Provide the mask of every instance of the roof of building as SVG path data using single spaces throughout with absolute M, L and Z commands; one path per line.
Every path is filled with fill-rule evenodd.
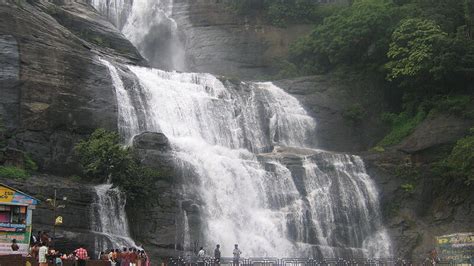
M 27 194 L 19 190 L 2 183 L 0 183 L 0 190 L 2 186 L 3 187 L 16 192 L 12 195 L 8 195 L 3 192 L 6 195 L 0 195 L 0 204 L 5 203 L 19 204 L 30 205 L 37 205 L 40 201 L 34 197 Z

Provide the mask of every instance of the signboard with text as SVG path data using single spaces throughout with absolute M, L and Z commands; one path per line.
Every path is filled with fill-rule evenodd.
M 438 251 L 439 256 L 441 260 L 450 261 L 457 263 L 469 263 L 471 258 L 474 258 L 474 233 L 457 233 L 455 234 L 445 235 L 436 237 L 436 243 Z
M 31 234 L 32 210 L 38 202 L 36 199 L 23 193 L 4 185 L 0 185 L 0 254 L 19 254 L 26 255 L 28 251 Z M 11 247 L 13 238 L 15 240 L 20 249 L 17 251 L 13 251 Z
M 0 204 L 3 203 L 19 204 L 24 205 L 35 205 L 38 203 L 36 199 L 33 198 L 19 192 L 13 190 L 7 187 L 1 186 L 0 184 Z
M 27 227 L 24 232 L 0 232 L 0 254 L 21 254 L 25 255 L 28 254 L 29 242 L 29 241 L 31 237 L 31 226 L 27 226 Z M 11 248 L 11 244 L 13 239 L 16 239 L 19 249 L 17 252 L 13 252 Z

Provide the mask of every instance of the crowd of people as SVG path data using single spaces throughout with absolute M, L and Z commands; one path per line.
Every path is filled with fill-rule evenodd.
M 82 245 L 77 249 L 71 253 L 67 254 L 59 251 L 51 247 L 49 247 L 47 243 L 40 242 L 36 243 L 30 247 L 30 251 L 28 255 L 30 257 L 32 257 L 37 260 L 40 266 L 46 266 L 52 264 L 58 266 L 62 266 L 65 261 L 73 261 L 78 266 L 85 266 L 85 263 L 89 258 L 87 251 Z
M 108 251 L 104 251 L 99 253 L 99 260 L 109 261 L 111 264 L 111 266 L 150 266 L 150 262 L 146 253 L 144 250 L 139 250 L 136 248 L 131 247 L 127 249 L 125 246 L 122 250 L 118 249 L 111 249 Z
M 86 261 L 92 259 L 83 245 L 81 245 L 71 253 L 67 254 L 54 249 L 51 237 L 45 232 L 39 231 L 36 235 L 32 235 L 30 243 L 31 243 L 28 256 L 33 258 L 38 262 L 40 266 L 47 266 L 48 263 L 57 266 L 62 266 L 65 261 L 73 261 L 76 266 L 86 266 Z M 132 247 L 128 248 L 124 247 L 122 250 L 116 249 L 111 249 L 108 251 L 104 251 L 100 252 L 98 259 L 101 260 L 109 261 L 111 266 L 150 266 L 150 262 L 146 253 L 143 249 L 141 250 Z M 12 240 L 12 244 L 11 246 L 12 250 L 18 250 L 18 246 L 16 240 Z

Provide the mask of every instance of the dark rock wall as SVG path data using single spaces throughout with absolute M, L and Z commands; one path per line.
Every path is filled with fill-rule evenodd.
M 67 201 L 60 201 L 60 203 L 65 205 L 65 208 L 58 209 L 56 214 L 63 217 L 63 225 L 56 226 L 56 240 L 54 243 L 56 248 L 62 251 L 72 252 L 78 245 L 83 244 L 88 248 L 89 252 L 93 252 L 94 246 L 94 238 L 90 231 L 90 206 L 94 199 L 95 193 L 90 186 L 77 181 L 54 176 L 38 175 L 40 176 L 34 176 L 25 181 L 16 181 L 0 177 L 0 182 L 20 190 L 40 200 L 40 203 L 33 212 L 33 233 L 35 234 L 39 231 L 45 231 L 53 238 L 53 229 L 54 213 L 50 204 L 45 200 L 54 198 L 54 190 L 56 189 L 58 201 L 67 196 Z
M 178 0 L 174 2 L 173 17 L 177 22 L 184 36 L 185 48 L 188 71 L 205 72 L 244 79 L 253 79 L 275 74 L 275 61 L 286 56 L 290 42 L 312 30 L 310 25 L 296 25 L 285 28 L 279 28 L 269 25 L 259 18 L 239 16 L 230 11 L 224 2 L 212 0 Z
M 348 152 L 363 151 L 375 146 L 378 141 L 385 135 L 388 129 L 387 124 L 382 122 L 380 114 L 385 111 L 389 110 L 389 106 L 383 101 L 384 93 L 381 84 L 375 81 L 362 78 L 355 79 L 350 77 L 329 75 L 323 76 L 312 76 L 278 81 L 274 83 L 294 96 L 303 104 L 306 109 L 316 120 L 316 134 L 314 137 L 314 141 L 319 148 L 333 151 Z M 362 112 L 361 117 L 351 117 L 346 114 L 356 105 L 360 105 Z
M 459 180 L 450 180 L 436 172 L 435 163 L 446 156 L 451 150 L 457 140 L 467 134 L 474 121 L 449 115 L 439 114 L 427 118 L 416 128 L 414 132 L 397 146 L 390 150 L 380 153 L 370 153 L 363 156 L 370 174 L 375 180 L 381 192 L 381 203 L 386 224 L 392 238 L 397 257 L 412 258 L 422 260 L 427 256 L 427 252 L 434 248 L 436 236 L 461 232 L 472 232 L 474 228 L 474 194 L 471 187 Z M 402 188 L 407 184 L 411 184 L 412 188 Z
M 143 244 L 150 256 L 156 261 L 157 258 L 163 256 L 177 256 L 179 253 L 177 243 L 180 241 L 176 238 L 182 233 L 182 225 L 179 221 L 179 217 L 181 212 L 179 204 L 180 198 L 180 180 L 176 178 L 176 172 L 174 168 L 173 157 L 167 137 L 160 133 L 145 132 L 134 137 L 133 142 L 133 147 L 142 164 L 162 173 L 164 179 L 156 181 L 153 189 L 155 193 L 146 199 L 138 201 L 128 201 L 127 207 L 130 229 L 132 236 L 138 243 Z
M 386 152 L 379 154 L 372 154 L 364 156 L 368 172 L 375 181 L 380 190 L 381 204 L 386 226 L 391 237 L 396 257 L 411 258 L 420 261 L 427 257 L 427 253 L 435 247 L 435 236 L 461 232 L 472 232 L 474 228 L 474 195 L 471 189 L 461 182 L 445 182 L 430 174 L 430 164 L 415 165 L 410 155 L 399 152 Z M 414 184 L 414 191 L 407 191 L 401 187 L 405 184 Z
M 19 117 L 20 95 L 18 87 L 20 82 L 20 70 L 19 63 L 20 65 L 18 46 L 16 39 L 10 35 L 2 35 L 0 38 L 0 65 L 2 66 L 0 69 L 0 112 L 1 122 L 5 129 L 10 130 L 17 128 L 19 123 Z
M 27 152 L 39 165 L 41 170 L 67 175 L 77 172 L 77 163 L 73 160 L 72 147 L 79 139 L 100 126 L 115 131 L 117 123 L 114 89 L 109 78 L 108 70 L 97 60 L 98 56 L 112 57 L 118 61 L 143 63 L 144 61 L 130 43 L 109 23 L 99 17 L 92 8 L 84 4 L 72 2 L 64 6 L 55 5 L 49 2 L 35 1 L 7 1 L 0 5 L 0 43 L 2 56 L 0 113 L 8 130 L 6 137 L 9 146 Z

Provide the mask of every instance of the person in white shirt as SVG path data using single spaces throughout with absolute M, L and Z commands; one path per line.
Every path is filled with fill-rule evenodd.
M 233 265 L 235 266 L 239 265 L 239 262 L 240 256 L 242 253 L 238 247 L 238 244 L 235 244 L 235 247 L 233 251 Z
M 40 246 L 38 254 L 39 261 L 39 265 L 42 266 L 48 266 L 47 257 L 46 257 L 48 253 L 48 248 L 44 243 L 40 243 Z
M 205 253 L 205 252 L 203 248 L 204 247 L 200 247 L 200 249 L 198 253 L 198 265 L 204 265 Z

